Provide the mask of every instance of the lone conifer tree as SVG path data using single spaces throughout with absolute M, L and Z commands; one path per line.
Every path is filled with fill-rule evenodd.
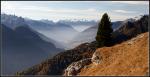
M 108 46 L 110 44 L 111 38 L 111 34 L 113 31 L 111 22 L 109 16 L 108 17 L 107 13 L 103 13 L 105 14 L 103 15 L 101 20 L 98 25 L 98 29 L 96 39 L 97 43 L 97 47 Z

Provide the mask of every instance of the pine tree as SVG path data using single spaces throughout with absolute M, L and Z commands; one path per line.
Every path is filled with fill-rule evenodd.
M 111 39 L 111 34 L 113 31 L 111 21 L 108 15 L 106 14 L 108 13 L 104 13 L 104 15 L 103 15 L 101 20 L 98 25 L 98 29 L 96 38 L 97 46 L 97 47 L 108 46 L 109 46 Z

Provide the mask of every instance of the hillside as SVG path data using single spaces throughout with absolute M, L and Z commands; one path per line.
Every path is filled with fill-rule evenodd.
M 131 39 L 127 41 L 125 41 L 119 44 L 117 44 L 111 47 L 106 47 L 98 48 L 96 51 L 95 46 L 95 42 L 90 43 L 86 43 L 82 44 L 75 48 L 74 49 L 65 51 L 58 54 L 52 58 L 44 61 L 40 64 L 35 65 L 35 66 L 25 70 L 21 72 L 18 72 L 17 75 L 62 75 L 66 76 L 75 75 L 89 76 L 108 75 L 144 75 L 148 74 L 148 32 L 140 34 L 138 36 Z
M 148 32 L 141 34 L 136 37 L 131 39 L 131 40 L 126 41 L 120 44 L 115 45 L 111 47 L 108 47 L 98 48 L 93 56 L 97 56 L 99 58 L 93 58 L 92 56 L 92 63 L 87 66 L 86 67 L 81 69 L 80 73 L 78 73 L 78 75 L 87 76 L 91 76 L 108 75 L 116 75 L 114 76 L 123 75 L 134 75 L 132 76 L 139 75 L 147 75 L 148 73 L 148 40 Z
M 2 74 L 11 75 L 17 71 L 24 70 L 22 69 L 27 68 L 36 64 L 39 63 L 45 59 L 49 57 L 51 57 L 57 53 L 63 50 L 63 49 L 56 48 L 54 44 L 50 42 L 48 42 L 44 40 L 39 36 L 37 32 L 31 29 L 26 25 L 20 26 L 13 29 L 10 28 L 5 25 L 1 24 L 2 29 L 2 40 L 3 38 L 2 47 L 3 47 L 2 56 Z
M 20 72 L 15 73 L 18 75 L 62 75 L 64 73 L 64 69 L 73 62 L 75 62 L 79 60 L 88 58 L 92 57 L 92 55 L 95 51 L 96 47 L 95 46 L 95 42 L 91 42 L 93 43 L 84 43 L 80 45 L 73 49 L 64 51 L 59 53 L 53 57 L 46 60 L 42 62 L 41 63 L 34 66 L 26 69 Z

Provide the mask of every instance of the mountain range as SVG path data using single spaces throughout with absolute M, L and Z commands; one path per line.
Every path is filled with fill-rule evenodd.
M 143 39 L 147 39 L 147 37 L 143 37 L 143 35 L 139 36 L 137 35 L 144 33 L 148 31 L 148 23 L 149 17 L 148 15 L 144 15 L 137 19 L 128 19 L 124 21 L 120 21 L 122 22 L 114 25 L 116 25 L 118 26 L 114 31 L 112 34 L 112 35 L 113 46 L 112 46 L 107 48 L 110 48 L 110 51 L 102 50 L 106 52 L 106 55 L 104 52 L 104 56 L 100 54 L 95 53 L 97 50 L 96 45 L 96 41 L 90 39 L 91 43 L 85 42 L 77 46 L 72 49 L 61 52 L 54 56 L 54 57 L 47 59 L 39 64 L 24 70 L 20 72 L 17 72 L 16 75 L 66 75 L 75 75 L 79 74 L 84 75 L 84 73 L 85 72 L 89 72 L 85 74 L 89 74 L 90 70 L 86 69 L 89 67 L 87 65 L 91 64 L 91 62 L 100 63 L 98 62 L 104 59 L 102 58 L 107 58 L 113 56 L 115 56 L 111 58 L 113 58 L 121 53 L 123 54 L 123 49 L 126 49 L 126 46 L 132 49 L 130 45 L 132 45 L 134 40 L 136 39 L 137 42 L 143 38 Z M 94 32 L 90 34 L 92 35 L 88 35 L 88 33 L 83 37 L 89 36 L 89 38 L 94 37 L 92 34 L 96 33 L 97 26 L 93 26 L 82 32 Z M 115 46 L 114 48 L 119 49 L 118 51 L 119 53 L 113 55 L 108 53 L 111 51 L 115 52 L 117 52 L 117 51 L 114 51 L 113 48 L 114 45 Z M 129 45 L 125 45 L 121 43 L 126 43 L 127 40 L 128 44 Z M 136 51 L 136 48 L 134 52 L 139 55 L 138 52 L 140 51 Z M 127 59 L 125 60 L 129 59 L 128 55 L 124 55 Z M 127 65 L 131 65 L 130 64 L 134 66 L 134 64 L 131 64 L 129 61 Z M 122 60 L 118 60 L 120 58 L 117 58 L 117 61 L 122 62 Z M 138 46 L 139 43 L 136 43 L 133 45 Z M 134 53 L 130 53 L 130 55 L 134 56 Z M 138 64 L 139 62 L 136 61 L 138 59 L 134 59 Z M 143 46 L 144 45 L 146 45 L 145 42 L 143 42 Z M 145 76 L 146 72 L 145 71 L 142 75 L 144 74 Z M 82 38 L 82 35 L 79 37 L 77 38 Z M 144 49 L 148 48 L 147 45 Z M 140 59 L 140 57 L 136 57 L 139 59 Z M 82 68 L 83 72 L 79 70 L 81 70 Z M 88 71 L 84 71 L 85 68 L 85 70 L 89 70 Z M 141 41 L 146 41 L 147 40 L 143 40 Z M 143 51 L 145 55 L 145 51 Z M 140 63 L 141 64 L 142 66 L 144 65 Z M 146 36 L 145 33 L 144 36 Z M 127 52 L 129 52 L 128 49 Z M 132 52 L 132 50 L 129 51 Z M 143 55 L 141 55 L 141 56 L 145 56 Z M 90 71 L 94 72 L 92 70 Z M 129 39 L 129 43 L 128 41 Z M 140 49 L 139 47 L 138 49 Z M 93 60 L 94 58 L 94 62 Z M 145 68 L 147 68 L 146 66 Z M 93 68 L 89 68 L 91 69 Z M 97 68 L 96 70 L 98 70 Z M 133 70 L 135 70 L 134 68 Z M 111 64 L 110 65 L 111 67 Z
M 29 26 L 32 29 L 42 34 L 48 38 L 55 40 L 55 42 L 53 42 L 56 46 L 56 47 L 60 48 L 64 48 L 65 46 L 64 44 L 67 42 L 74 36 L 79 32 L 77 31 L 71 26 L 64 23 L 58 22 L 59 23 L 55 23 L 49 20 L 34 20 L 26 18 L 20 17 L 13 15 L 1 14 L 1 23 L 12 29 L 14 29 L 19 26 L 25 25 L 25 24 Z
M 96 21 L 90 20 L 92 21 L 84 20 L 80 20 L 76 21 L 70 20 L 61 20 L 57 22 L 54 22 L 50 20 L 34 20 L 26 18 L 20 17 L 13 15 L 1 14 L 1 23 L 13 29 L 18 26 L 20 26 L 26 24 L 32 29 L 45 36 L 50 39 L 52 39 L 48 41 L 52 43 L 58 48 L 69 49 L 73 48 L 73 47 L 85 42 L 90 42 L 95 40 L 95 38 L 98 26 L 98 21 Z M 117 22 L 112 22 L 112 27 L 114 30 L 116 29 L 121 25 L 123 21 L 115 21 Z M 79 37 L 81 38 L 78 38 Z M 52 40 L 54 41 L 51 41 Z
M 33 66 L 33 65 L 38 63 L 47 58 L 51 57 L 57 53 L 62 51 L 65 49 L 56 48 L 56 47 L 53 43 L 45 41 L 45 40 L 41 39 L 45 37 L 40 34 L 33 30 L 28 27 L 28 25 L 25 25 L 19 26 L 14 29 L 12 29 L 7 26 L 3 24 L 1 24 L 2 36 L 2 69 L 2 74 L 13 74 L 15 72 L 28 67 Z
M 28 74 L 51 74 L 55 75 L 58 74 L 62 74 L 67 67 L 68 66 L 73 62 L 75 62 L 83 59 L 90 58 L 94 52 L 96 48 L 95 45 L 95 38 L 98 27 L 98 21 L 92 21 L 80 20 L 76 21 L 66 20 L 61 20 L 57 22 L 55 22 L 48 20 L 34 20 L 13 15 L 1 14 L 1 19 L 2 45 L 3 49 L 2 50 L 2 62 L 3 60 L 2 65 L 3 74 L 12 74 L 18 71 L 31 67 L 30 70 L 28 69 L 24 72 L 18 73 L 23 75 Z M 140 17 L 132 18 L 127 19 L 123 21 L 120 21 L 112 22 L 112 27 L 114 31 L 112 34 L 113 38 L 113 42 L 114 44 L 119 43 L 123 41 L 125 41 L 141 33 L 147 32 L 148 30 L 148 20 L 149 16 L 147 15 L 141 15 Z M 35 72 L 38 70 L 40 72 Z M 39 66 L 39 63 L 42 62 Z M 46 68 L 49 67 L 49 69 Z M 44 60 L 47 59 L 46 61 Z M 52 61 L 55 60 L 57 61 Z

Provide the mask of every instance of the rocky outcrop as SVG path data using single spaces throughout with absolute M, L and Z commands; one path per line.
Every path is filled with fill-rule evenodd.
M 101 57 L 100 52 L 95 52 L 93 55 L 91 60 L 93 64 L 94 63 L 96 65 L 100 63 L 102 59 L 102 55 Z
M 88 58 L 80 60 L 76 62 L 74 62 L 67 67 L 64 72 L 65 77 L 66 76 L 71 76 L 76 75 L 80 72 L 80 68 L 81 69 L 92 63 L 96 65 L 100 64 L 102 60 L 102 55 L 101 57 L 100 52 L 94 52 L 93 56 L 91 57 L 93 58 Z
M 86 58 L 88 59 L 83 59 L 79 61 L 75 62 L 74 61 L 71 65 L 70 64 L 64 72 L 65 77 L 66 76 L 69 76 L 76 75 L 79 71 L 80 73 L 80 69 L 91 63 L 91 58 Z

